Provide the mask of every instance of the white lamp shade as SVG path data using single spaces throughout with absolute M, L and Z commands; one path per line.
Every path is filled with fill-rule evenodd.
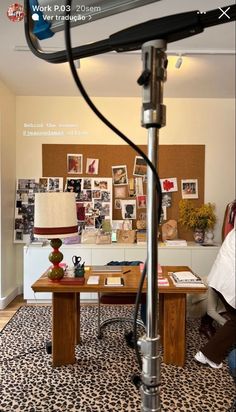
M 75 193 L 67 192 L 50 192 L 48 193 L 36 193 L 35 196 L 34 228 L 34 233 L 35 237 L 52 239 L 55 238 L 64 238 L 77 235 L 78 233 Z

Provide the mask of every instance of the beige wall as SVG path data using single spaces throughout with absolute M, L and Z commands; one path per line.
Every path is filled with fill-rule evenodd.
M 15 193 L 16 160 L 15 151 L 15 96 L 0 80 L 0 146 L 1 150 L 0 159 L 0 183 L 1 187 L 0 210 L 1 215 L 0 250 L 0 258 L 1 262 L 0 269 L 0 307 L 4 305 L 9 296 L 17 295 L 18 291 L 18 283 L 17 278 L 15 248 L 13 244 L 14 205 Z
M 235 131 L 235 108 L 233 99 L 166 99 L 167 111 L 167 126 L 160 131 L 160 144 L 206 144 L 205 189 L 205 201 L 215 202 L 217 209 L 218 222 L 215 232 L 215 239 L 220 242 L 220 233 L 225 205 L 235 197 L 235 145 L 234 141 Z M 41 167 L 41 143 L 115 144 L 121 144 L 121 140 L 103 125 L 90 110 L 81 97 L 16 97 L 17 105 L 17 114 L 16 118 L 17 134 L 16 142 L 17 148 L 16 172 L 18 177 L 40 176 L 42 172 Z M 137 98 L 93 98 L 94 101 L 100 109 L 120 130 L 126 134 L 137 144 L 146 144 L 146 130 L 140 127 L 141 100 Z M 23 123 L 44 123 L 43 131 L 50 130 L 44 126 L 48 121 L 56 124 L 67 123 L 79 124 L 72 129 L 79 134 L 75 136 L 53 137 L 32 137 L 23 136 Z M 58 126 L 57 131 L 62 131 L 66 134 L 69 130 Z M 168 177 L 172 177 L 170 164 L 170 172 Z

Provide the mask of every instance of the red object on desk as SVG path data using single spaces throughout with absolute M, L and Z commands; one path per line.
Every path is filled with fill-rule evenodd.
M 58 283 L 62 284 L 75 285 L 83 285 L 85 282 L 85 278 L 83 277 L 74 278 L 72 277 L 65 277 L 61 279 L 60 279 Z

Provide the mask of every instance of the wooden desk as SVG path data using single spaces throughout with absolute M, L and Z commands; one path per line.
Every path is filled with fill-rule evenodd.
M 54 367 L 58 366 L 75 363 L 75 345 L 80 343 L 80 292 L 93 292 L 136 293 L 140 277 L 140 272 L 139 267 L 130 267 L 124 266 L 124 271 L 130 269 L 130 273 L 122 275 L 124 282 L 124 286 L 120 287 L 108 287 L 104 286 L 104 281 L 107 276 L 117 276 L 117 274 L 99 274 L 100 280 L 99 285 L 87 285 L 87 277 L 92 274 L 91 270 L 85 273 L 85 285 L 68 285 L 50 281 L 45 274 L 36 281 L 32 286 L 33 292 L 53 292 L 53 298 L 52 304 L 53 310 L 52 345 L 52 363 Z M 159 296 L 159 307 L 160 319 L 159 326 L 163 347 L 163 359 L 164 363 L 180 366 L 184 366 L 186 348 L 186 295 L 189 293 L 193 294 L 203 293 L 207 289 L 198 287 L 175 287 L 167 272 L 190 270 L 187 266 L 162 266 L 163 272 L 163 276 L 168 278 L 169 282 L 169 286 L 162 286 L 158 288 Z M 144 292 L 146 289 L 146 284 L 144 284 Z

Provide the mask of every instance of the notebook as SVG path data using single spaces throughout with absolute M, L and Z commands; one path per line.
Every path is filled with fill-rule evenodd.
M 119 277 L 107 277 L 105 280 L 105 286 L 122 286 L 124 285 L 124 281 L 123 278 Z
M 92 266 L 92 272 L 112 272 L 121 273 L 122 271 L 122 266 L 115 266 L 100 265 L 98 266 Z

